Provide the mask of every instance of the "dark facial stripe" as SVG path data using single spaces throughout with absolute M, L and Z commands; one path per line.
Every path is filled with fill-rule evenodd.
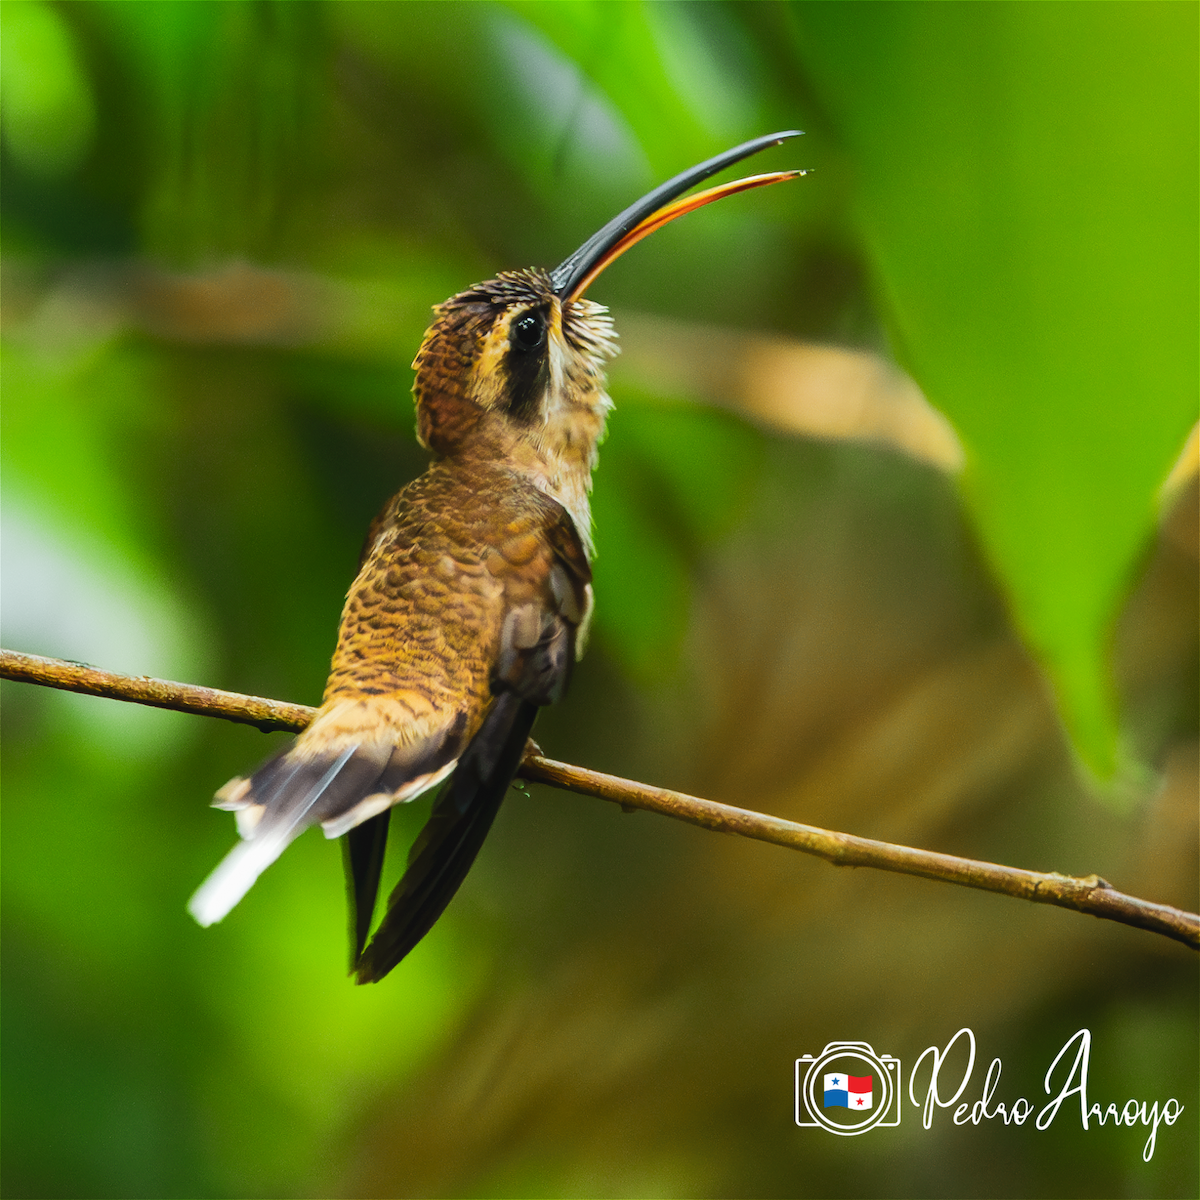
M 509 347 L 504 362 L 505 380 L 508 410 L 514 419 L 523 423 L 531 423 L 539 414 L 540 400 L 549 379 L 548 350 L 547 309 L 543 306 L 525 310 L 514 315 L 509 328 Z

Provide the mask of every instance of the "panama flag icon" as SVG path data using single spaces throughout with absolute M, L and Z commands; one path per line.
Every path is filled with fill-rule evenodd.
M 845 1107 L 857 1110 L 865 1110 L 872 1108 L 872 1075 L 857 1077 L 840 1073 L 824 1074 L 824 1107 Z

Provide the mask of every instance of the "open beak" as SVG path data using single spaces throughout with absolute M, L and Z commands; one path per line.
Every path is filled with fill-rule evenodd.
M 600 273 L 631 246 L 665 224 L 698 208 L 729 195 L 797 177 L 806 172 L 797 170 L 756 175 L 720 185 L 681 199 L 682 194 L 695 185 L 733 164 L 802 133 L 794 130 L 771 134 L 746 142 L 685 171 L 658 187 L 616 216 L 550 273 L 555 291 L 565 305 L 577 299 Z

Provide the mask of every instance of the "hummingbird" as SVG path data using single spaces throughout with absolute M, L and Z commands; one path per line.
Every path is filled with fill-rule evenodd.
M 508 270 L 437 305 L 413 364 L 418 440 L 432 455 L 431 465 L 387 504 L 368 530 L 358 572 L 348 592 L 322 703 L 311 723 L 289 748 L 246 777 L 236 777 L 217 792 L 213 806 L 234 812 L 240 841 L 194 894 L 187 908 L 203 927 L 221 920 L 300 833 L 318 823 L 327 838 L 344 837 L 353 972 L 358 983 L 377 982 L 390 972 L 433 926 L 466 878 L 522 760 L 538 709 L 561 699 L 586 644 L 593 609 L 590 481 L 610 410 L 603 364 L 618 351 L 608 309 L 582 296 L 598 275 L 630 246 L 672 220 L 723 197 L 804 174 L 790 170 L 750 176 L 685 196 L 697 183 L 800 132 L 787 130 L 748 141 L 677 175 L 622 211 L 554 269 Z M 443 784 L 373 935 L 390 811 Z

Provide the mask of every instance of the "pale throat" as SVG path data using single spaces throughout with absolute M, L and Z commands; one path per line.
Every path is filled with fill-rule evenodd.
M 552 382 L 547 391 L 543 422 L 535 424 L 513 447 L 510 461 L 535 487 L 561 504 L 571 517 L 589 561 L 595 555 L 589 497 L 592 485 L 592 474 L 611 401 L 603 389 L 602 380 L 594 380 L 595 386 L 579 393 L 571 389 L 555 389 Z

